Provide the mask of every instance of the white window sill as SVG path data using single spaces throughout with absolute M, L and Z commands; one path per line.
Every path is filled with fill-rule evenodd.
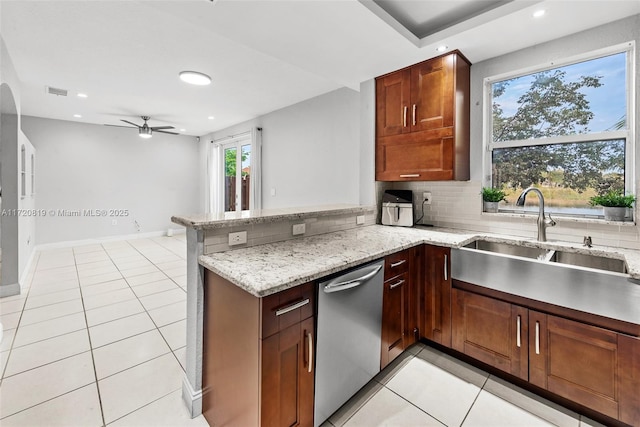
M 636 226 L 635 220 L 631 219 L 624 221 L 609 221 L 602 218 L 592 218 L 573 216 L 558 215 L 551 213 L 551 215 L 556 222 L 568 222 L 580 224 L 593 224 L 629 227 Z M 497 219 L 506 217 L 513 218 L 526 218 L 528 219 L 535 218 L 539 215 L 536 213 L 526 213 L 506 212 L 490 213 L 482 211 L 481 216 L 493 219 Z M 548 217 L 550 213 L 546 212 L 544 216 Z

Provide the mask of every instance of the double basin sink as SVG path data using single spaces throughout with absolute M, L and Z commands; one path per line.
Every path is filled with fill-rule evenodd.
M 561 250 L 540 248 L 500 242 L 496 242 L 480 239 L 472 242 L 464 246 L 464 248 L 477 250 L 492 253 L 527 258 L 545 262 L 554 263 L 587 268 L 625 274 L 628 272 L 626 264 L 624 260 L 596 255 L 571 252 Z

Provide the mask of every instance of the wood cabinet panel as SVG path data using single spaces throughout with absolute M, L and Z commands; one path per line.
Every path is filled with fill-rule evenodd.
M 381 368 L 385 366 L 401 353 L 406 348 L 405 343 L 405 333 L 407 328 L 408 316 L 408 307 L 409 301 L 408 294 L 409 286 L 407 273 L 403 273 L 384 282 L 383 301 L 383 312 L 382 316 L 383 320 L 382 339 Z
M 523 379 L 528 380 L 528 340 L 527 328 L 528 310 L 522 307 L 456 289 L 453 290 L 452 322 L 454 326 L 452 337 L 452 347 L 457 350 L 487 364 Z
M 376 80 L 376 103 L 377 107 L 376 126 L 376 135 L 383 136 L 397 135 L 411 131 L 409 119 L 410 87 L 411 73 L 409 69 L 404 69 L 387 75 Z
M 429 180 L 469 180 L 469 85 L 470 65 L 458 51 L 443 56 L 431 59 L 376 79 L 376 180 L 382 181 Z
M 617 375 L 618 367 L 618 333 L 545 314 L 530 311 L 529 340 L 531 344 L 530 355 L 531 375 L 529 381 L 534 384 L 613 418 L 618 418 L 618 404 L 620 393 Z
M 429 245 L 424 245 L 424 263 L 425 268 L 422 299 L 423 313 L 421 336 L 451 348 L 451 292 L 450 265 L 450 249 Z
M 618 339 L 619 365 L 618 373 L 620 388 L 619 402 L 620 400 L 619 420 L 633 426 L 640 426 L 640 338 L 619 334 Z
M 446 55 L 411 67 L 411 117 L 412 131 L 419 131 L 454 126 L 454 81 L 455 71 L 454 67 L 455 55 Z
M 262 406 L 261 414 L 262 426 L 276 427 L 287 426 L 313 426 L 313 389 L 314 385 L 313 368 L 309 369 L 310 357 L 310 343 L 314 340 L 308 336 L 313 334 L 313 317 L 302 322 L 295 324 L 264 340 L 262 344 L 262 386 L 261 390 Z

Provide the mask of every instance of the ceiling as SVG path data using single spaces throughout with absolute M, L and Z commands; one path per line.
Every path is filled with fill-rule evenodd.
M 445 0 L 288 0 L 22 1 L 0 0 L 0 30 L 20 80 L 21 114 L 64 120 L 103 124 L 119 124 L 120 118 L 142 123 L 141 115 L 151 116 L 150 126 L 172 125 L 186 135 L 203 135 L 345 86 L 359 91 L 360 82 L 440 54 L 434 49 L 441 44 L 462 51 L 473 63 L 639 13 L 639 0 L 553 0 L 541 1 Z M 212 76 L 213 84 L 201 87 L 187 85 L 178 79 L 179 71 L 196 70 Z M 46 86 L 69 90 L 68 97 L 46 94 Z M 533 18 L 531 14 L 542 7 L 547 12 L 543 18 Z M 77 92 L 87 93 L 88 99 L 77 98 Z

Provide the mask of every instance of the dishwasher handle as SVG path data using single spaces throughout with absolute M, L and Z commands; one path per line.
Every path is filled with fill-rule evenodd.
M 330 281 L 330 282 L 324 285 L 323 290 L 326 293 L 331 293 L 345 290 L 359 286 L 365 282 L 372 278 L 382 269 L 383 265 L 373 265 L 362 269 L 363 272 L 373 269 L 362 276 L 352 279 L 344 281 L 340 280 L 344 277 L 339 277 Z

